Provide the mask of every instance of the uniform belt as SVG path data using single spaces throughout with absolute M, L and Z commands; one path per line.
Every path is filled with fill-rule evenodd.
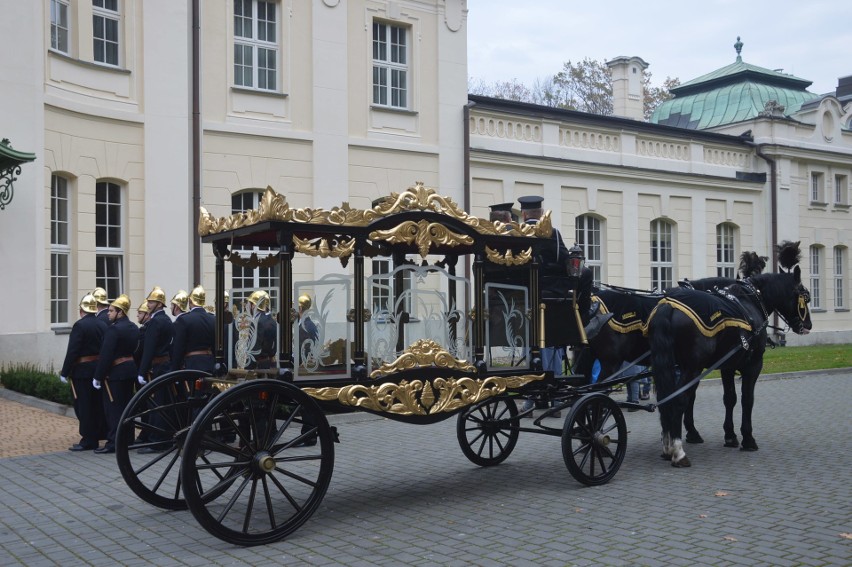
M 152 365 L 157 365 L 166 363 L 170 361 L 170 356 L 168 355 L 164 355 L 162 356 L 154 357 L 152 360 Z
M 205 355 L 212 355 L 212 351 L 209 349 L 205 349 L 203 350 L 198 350 L 187 352 L 185 356 L 186 357 Z
M 125 356 L 127 357 L 122 357 L 118 358 L 113 361 L 111 366 L 114 367 L 120 364 L 133 360 L 133 356 Z
M 80 357 L 76 360 L 76 364 L 80 364 L 90 362 L 96 361 L 99 359 L 99 355 L 89 355 Z

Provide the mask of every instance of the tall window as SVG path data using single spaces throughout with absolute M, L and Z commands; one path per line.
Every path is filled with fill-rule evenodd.
M 119 66 L 119 23 L 118 0 L 92 0 L 93 8 L 93 37 L 94 61 L 115 66 Z
M 278 49 L 276 3 L 259 0 L 234 0 L 234 79 L 235 85 L 273 91 L 277 89 Z
M 385 279 L 374 280 L 374 284 L 371 291 L 372 303 L 372 312 L 375 314 L 384 311 L 393 312 L 393 302 L 391 298 L 391 289 L 392 283 L 389 277 Z M 372 275 L 390 274 L 390 261 L 386 259 L 374 259 L 372 262 Z
M 598 219 L 588 215 L 576 216 L 576 223 L 575 238 L 576 242 L 583 250 L 586 264 L 592 271 L 593 275 L 594 285 L 600 285 L 602 278 L 602 268 L 601 223 Z
M 847 195 L 848 189 L 848 179 L 846 175 L 835 175 L 834 204 L 844 205 L 848 204 Z
M 408 108 L 408 59 L 407 32 L 406 28 L 378 22 L 373 22 L 373 104 L 398 108 Z
M 106 289 L 108 298 L 113 299 L 122 293 L 123 287 L 122 209 L 121 190 L 119 185 L 109 182 L 96 182 L 96 286 Z
M 736 274 L 734 247 L 734 226 L 728 223 L 723 223 L 716 226 L 716 258 L 717 268 L 716 272 L 718 277 L 734 278 Z
M 811 173 L 811 178 L 810 201 L 814 203 L 819 203 L 823 201 L 823 174 L 814 172 L 815 173 Z
M 662 290 L 673 286 L 673 232 L 671 223 L 658 219 L 651 222 L 651 284 L 653 289 Z
M 811 299 L 810 304 L 813 309 L 822 309 L 821 292 L 821 258 L 822 248 L 818 246 L 811 246 L 809 251 L 810 253 L 810 271 L 811 275 L 810 286 Z
M 70 247 L 69 236 L 70 214 L 69 197 L 66 179 L 53 174 L 51 181 L 51 273 L 50 277 L 51 285 L 51 324 L 63 324 L 69 322 L 69 269 Z
M 273 267 L 259 267 L 255 269 L 232 264 L 232 285 L 231 304 L 239 307 L 246 298 L 255 290 L 263 290 L 269 293 L 271 301 L 270 311 L 275 311 L 279 309 L 279 272 L 278 263 Z M 232 214 L 252 210 L 257 208 L 262 197 L 262 193 L 254 191 L 247 191 L 232 195 Z M 235 251 L 242 257 L 248 257 L 251 253 L 255 253 L 262 258 L 277 249 L 267 247 L 234 247 Z
M 50 0 L 50 18 L 51 48 L 67 54 L 69 51 L 69 32 L 68 13 L 69 9 L 68 0 Z
M 837 245 L 834 249 L 834 275 L 835 309 L 842 309 L 846 307 L 845 298 L 845 268 L 844 255 L 846 248 Z

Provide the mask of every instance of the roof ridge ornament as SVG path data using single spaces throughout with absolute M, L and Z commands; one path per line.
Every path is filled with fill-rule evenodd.
M 737 35 L 737 40 L 735 44 L 734 45 L 735 51 L 736 49 L 737 55 L 736 62 L 742 62 L 741 51 L 744 44 L 741 41 L 741 37 Z

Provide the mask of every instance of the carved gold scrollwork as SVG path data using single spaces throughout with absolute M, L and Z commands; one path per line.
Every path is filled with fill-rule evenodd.
M 507 250 L 506 253 L 501 255 L 499 251 L 498 251 L 487 246 L 485 248 L 487 259 L 493 263 L 506 266 L 521 265 L 525 264 L 531 261 L 532 255 L 532 246 L 526 250 L 521 252 L 516 256 L 514 256 L 511 250 Z
M 422 416 L 449 413 L 503 393 L 509 389 L 516 389 L 535 381 L 544 380 L 545 374 L 504 377 L 470 378 L 436 378 L 431 381 L 414 380 L 370 386 L 357 384 L 342 387 L 302 388 L 303 392 L 318 400 L 327 401 L 336 400 L 343 405 L 367 409 L 378 412 L 402 415 Z
M 405 243 L 407 244 L 416 243 L 419 253 L 424 259 L 429 253 L 430 247 L 434 244 L 453 247 L 460 245 L 473 245 L 473 237 L 454 232 L 439 223 L 422 220 L 417 222 L 406 221 L 391 229 L 371 231 L 369 235 L 369 239 L 387 241 L 393 244 Z
M 277 265 L 279 261 L 278 255 L 274 253 L 266 256 L 261 259 L 258 257 L 257 253 L 253 252 L 247 257 L 242 257 L 237 251 L 232 251 L 227 258 L 230 262 L 241 267 L 254 268 L 262 267 L 267 268 L 271 268 Z
M 350 256 L 354 252 L 355 244 L 355 239 L 341 240 L 331 239 L 331 246 L 328 239 L 324 238 L 308 239 L 301 239 L 294 235 L 293 240 L 296 250 L 307 255 L 324 258 L 330 257 L 337 258 L 342 258 Z
M 467 372 L 475 372 L 476 368 L 466 361 L 457 359 L 440 345 L 431 339 L 420 339 L 411 345 L 393 362 L 384 364 L 370 373 L 370 378 L 378 378 L 393 372 L 421 367 L 432 366 L 443 368 L 456 369 Z

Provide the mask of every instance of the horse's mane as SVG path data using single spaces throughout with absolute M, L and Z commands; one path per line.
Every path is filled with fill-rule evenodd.
M 801 255 L 800 246 L 800 241 L 793 242 L 784 240 L 776 247 L 779 265 L 786 270 L 790 270 L 799 263 Z
M 746 251 L 742 253 L 739 266 L 739 271 L 742 278 L 750 277 L 762 273 L 762 272 L 766 265 L 768 258 L 764 256 L 759 256 L 756 251 Z

